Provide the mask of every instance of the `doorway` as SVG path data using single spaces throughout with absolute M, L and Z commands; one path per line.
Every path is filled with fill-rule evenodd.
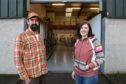
M 99 6 L 99 2 L 95 0 L 88 2 L 86 0 L 75 2 L 53 2 L 46 0 L 47 1 L 41 0 L 31 0 L 30 6 L 30 10 L 38 13 L 43 21 L 42 22 L 40 30 L 40 32 L 43 36 L 43 38 L 45 42 L 47 50 L 47 57 L 48 59 L 49 58 L 48 62 L 49 66 L 49 71 L 60 72 L 70 72 L 72 71 L 72 67 L 73 61 L 72 62 L 73 50 L 73 46 L 76 40 L 76 27 L 78 23 L 84 21 L 82 20 L 87 20 L 90 22 L 93 29 L 93 32 L 100 42 L 101 42 L 101 16 Z M 48 57 L 49 54 L 55 47 L 55 50 L 51 57 L 50 56 Z

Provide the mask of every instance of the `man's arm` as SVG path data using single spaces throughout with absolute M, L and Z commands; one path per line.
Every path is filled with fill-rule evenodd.
M 20 79 L 24 80 L 28 79 L 28 76 L 24 66 L 23 60 L 24 52 L 24 42 L 21 35 L 18 35 L 16 38 L 14 52 L 14 62 L 16 66 L 18 73 L 20 77 Z

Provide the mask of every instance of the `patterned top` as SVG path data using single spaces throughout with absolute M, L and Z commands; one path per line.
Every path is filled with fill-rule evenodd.
M 35 78 L 47 73 L 48 71 L 46 60 L 46 51 L 45 46 L 40 35 L 39 34 L 37 35 L 29 29 L 26 30 L 26 31 L 18 35 L 15 42 L 14 57 L 14 61 L 16 65 L 17 70 L 19 74 L 20 78 L 21 79 L 23 80 L 29 78 Z
M 74 70 L 76 73 L 77 74 L 81 76 L 85 76 L 87 77 L 96 75 L 98 72 L 99 65 L 103 64 L 104 62 L 104 55 L 103 50 L 101 45 L 96 38 L 87 38 L 83 40 L 77 40 L 77 42 L 75 44 L 75 50 L 74 65 Z M 86 65 L 90 66 L 89 67 L 89 69 L 86 68 Z

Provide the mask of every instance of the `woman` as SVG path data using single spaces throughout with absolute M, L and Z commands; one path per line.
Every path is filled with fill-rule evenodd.
M 84 21 L 86 22 L 83 22 L 79 24 L 77 34 L 78 32 L 78 38 L 80 38 L 76 41 L 75 45 L 74 60 L 74 68 L 72 74 L 72 78 L 75 79 L 76 84 L 97 84 L 98 80 L 98 69 L 100 65 L 104 63 L 104 56 L 102 47 L 98 41 L 94 36 L 94 34 L 92 34 L 92 29 L 89 23 L 90 22 Z

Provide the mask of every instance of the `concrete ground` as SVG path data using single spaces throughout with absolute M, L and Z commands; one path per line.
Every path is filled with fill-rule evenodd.
M 75 84 L 74 80 L 71 78 L 71 73 L 53 73 L 49 72 L 47 76 L 47 79 L 46 80 L 47 84 Z M 99 75 L 99 84 L 126 84 L 126 80 L 124 79 L 126 79 L 126 75 L 124 74 L 116 74 L 114 75 L 106 75 L 110 78 L 111 78 L 112 81 L 114 81 L 114 83 L 109 82 L 108 79 L 106 79 L 103 75 Z M 0 84 L 16 84 L 18 80 L 18 75 L 0 75 Z

